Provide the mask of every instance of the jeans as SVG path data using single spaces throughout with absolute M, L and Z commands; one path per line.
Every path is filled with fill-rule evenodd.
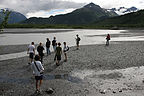
M 109 46 L 109 40 L 106 41 L 106 46 Z
M 53 46 L 54 52 L 56 51 L 56 46 Z
M 47 51 L 47 55 L 50 55 L 51 54 L 50 50 L 51 49 L 47 47 L 46 49 Z

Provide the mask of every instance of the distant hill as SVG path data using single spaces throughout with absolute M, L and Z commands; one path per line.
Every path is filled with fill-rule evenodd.
M 119 15 L 123 15 L 128 13 L 135 12 L 139 11 L 139 9 L 133 6 L 133 7 L 128 8 L 124 7 L 115 8 L 107 9 L 107 11 L 110 11 L 115 12 Z
M 126 25 L 126 24 L 131 25 L 144 25 L 144 10 L 142 10 L 135 12 L 126 14 L 124 15 L 119 16 L 110 18 L 108 19 L 103 20 L 98 22 L 97 20 L 95 23 L 95 24 L 108 25 L 108 24 L 111 25 L 123 25 L 121 24 Z
M 95 3 L 91 3 L 79 9 L 74 10 L 73 12 L 66 14 L 54 16 L 52 16 L 48 18 L 39 18 L 33 17 L 28 19 L 21 23 L 32 24 L 88 24 L 93 22 L 96 21 L 111 17 L 118 16 L 115 12 L 110 12 L 104 9 L 99 6 L 94 4 Z
M 2 11 L 4 10 L 9 11 L 11 11 L 8 21 L 9 24 L 18 23 L 27 19 L 24 15 L 18 12 L 10 10 L 11 9 L 0 9 L 0 23 L 2 20 L 2 18 L 4 15 Z

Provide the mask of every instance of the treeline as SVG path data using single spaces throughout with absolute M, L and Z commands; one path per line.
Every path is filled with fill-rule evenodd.
M 60 24 L 9 24 L 5 27 L 8 28 L 47 28 L 62 29 L 108 29 L 119 28 L 117 29 L 126 28 L 140 28 L 144 27 L 144 24 L 108 24 L 104 25 L 96 24 L 82 25 L 74 25 Z

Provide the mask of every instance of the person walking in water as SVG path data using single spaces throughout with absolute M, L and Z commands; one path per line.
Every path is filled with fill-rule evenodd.
M 32 42 L 31 45 L 28 46 L 27 54 L 29 54 L 29 63 L 27 64 L 31 64 L 33 60 L 35 53 L 35 49 L 34 42 Z
M 55 36 L 52 42 L 52 45 L 55 53 L 56 49 L 56 38 Z
M 81 39 L 80 38 L 77 33 L 75 40 L 76 38 L 76 42 L 77 50 L 79 49 L 79 43 Z
M 61 45 L 61 43 L 58 43 L 58 46 L 56 48 L 56 56 L 55 54 L 56 58 L 56 65 L 59 66 L 59 63 L 61 59 L 62 50 Z
M 66 63 L 67 59 L 67 52 L 69 49 L 69 48 L 66 44 L 66 42 L 62 43 L 64 44 L 63 53 L 64 51 L 65 60 L 64 60 Z
M 39 55 L 36 55 L 33 62 L 32 61 L 31 67 L 33 71 L 34 76 L 35 74 L 36 86 L 36 93 L 39 93 L 40 91 L 40 87 L 42 83 L 43 77 L 44 68 L 43 67 L 40 61 L 39 62 L 40 58 Z
M 38 48 L 37 46 L 38 55 L 39 53 L 41 63 L 43 63 L 43 59 L 44 53 L 43 54 L 44 47 L 43 47 L 41 42 L 40 41 Z
M 47 39 L 46 46 L 47 56 L 51 54 L 50 49 L 51 42 L 50 41 L 48 37 Z
M 109 46 L 110 34 L 107 34 L 106 41 L 106 46 Z

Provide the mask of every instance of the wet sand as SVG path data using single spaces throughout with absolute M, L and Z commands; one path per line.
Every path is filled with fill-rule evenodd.
M 68 53 L 68 61 L 64 62 L 62 57 L 61 66 L 56 66 L 53 60 L 54 56 L 53 52 L 50 56 L 44 56 L 44 66 L 45 70 L 44 75 L 44 81 L 42 87 L 42 92 L 39 96 L 49 96 L 45 91 L 50 87 L 54 89 L 52 96 L 144 96 L 144 83 L 142 82 L 144 75 L 143 71 L 144 59 L 144 42 L 119 42 L 116 44 L 112 44 L 107 47 L 104 45 L 98 45 L 80 46 L 80 50 L 76 50 L 75 51 L 76 47 L 71 47 Z M 35 88 L 35 81 L 30 67 L 27 63 L 28 61 L 28 57 L 21 57 L 23 58 L 12 59 L 10 60 L 0 61 L 0 95 L 5 96 L 37 96 L 34 94 Z M 12 50 L 10 46 L 7 50 Z

